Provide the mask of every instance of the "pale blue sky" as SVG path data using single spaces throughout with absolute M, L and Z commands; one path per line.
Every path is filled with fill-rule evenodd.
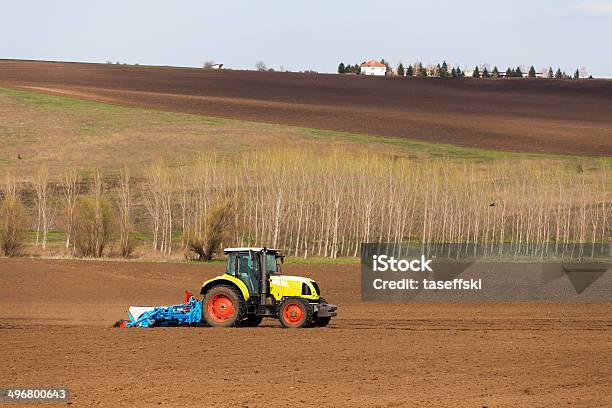
M 256 61 L 263 60 L 270 67 L 296 70 L 313 69 L 322 72 L 334 72 L 340 60 L 355 63 L 372 58 L 384 58 L 395 64 L 399 61 L 433 63 L 443 60 L 465 66 L 486 63 L 505 69 L 509 65 L 533 65 L 537 68 L 552 65 L 570 72 L 584 65 L 592 75 L 612 77 L 612 0 L 592 1 L 529 1 L 517 0 L 490 2 L 464 0 L 425 2 L 382 0 L 357 1 L 317 0 L 302 1 L 272 0 L 195 1 L 191 0 L 110 0 L 103 1 L 63 0 L 47 1 L 15 0 L 2 2 L 0 17 L 0 58 L 13 58 L 100 62 L 106 61 L 161 65 L 200 66 L 207 59 L 225 63 L 227 67 L 253 69 Z

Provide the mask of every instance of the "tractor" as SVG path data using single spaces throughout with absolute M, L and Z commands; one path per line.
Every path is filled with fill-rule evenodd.
M 321 296 L 320 288 L 314 280 L 308 278 L 282 275 L 281 270 L 284 257 L 278 250 L 265 248 L 227 248 L 223 251 L 227 256 L 226 270 L 224 274 L 204 282 L 200 293 L 203 295 L 202 306 L 202 317 L 208 325 L 215 327 L 256 326 L 260 324 L 264 317 L 278 318 L 283 327 L 290 328 L 317 327 L 327 326 L 331 318 L 337 314 L 337 307 L 326 302 Z

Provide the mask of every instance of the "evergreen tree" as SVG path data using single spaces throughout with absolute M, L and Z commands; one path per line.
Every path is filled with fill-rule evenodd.
M 418 67 L 418 76 L 423 77 L 427 77 L 427 72 L 424 68 L 421 62 L 419 62 Z
M 457 77 L 457 73 L 455 68 L 453 67 L 451 71 L 451 76 L 453 77 Z
M 554 75 L 552 67 L 549 67 L 547 74 L 547 78 L 551 79 L 555 76 Z
M 411 65 L 407 65 L 409 66 L 407 67 L 405 73 L 406 71 L 406 76 L 408 77 L 412 77 L 414 75 L 412 66 Z
M 580 77 L 580 73 L 578 69 L 577 68 L 574 74 L 574 78 L 573 76 L 574 79 L 579 79 Z
M 338 67 L 338 73 L 340 74 L 344 74 L 346 72 L 346 68 L 343 62 L 341 62 Z
M 523 77 L 523 75 L 520 67 L 517 66 L 516 70 L 514 72 L 514 76 L 517 77 Z
M 440 73 L 439 71 L 440 77 L 442 77 L 443 78 L 448 76 L 448 66 L 446 62 L 444 60 L 440 69 Z
M 492 72 L 492 75 L 494 78 L 498 78 L 500 75 L 498 68 L 495 65 Z
M 534 66 L 531 66 L 528 72 L 528 77 L 531 78 L 535 78 L 536 76 L 536 72 Z
M 456 69 L 457 77 L 464 77 L 465 75 L 465 74 L 458 66 Z
M 433 76 L 436 77 L 441 77 L 441 72 L 440 74 L 441 69 L 440 64 L 437 64 L 434 68 Z
M 480 76 L 479 68 L 480 67 L 476 66 L 472 74 L 472 77 L 477 78 L 481 77 Z
M 359 74 L 361 73 L 360 64 L 355 64 L 353 68 L 354 73 Z
M 384 60 L 384 58 L 380 60 L 380 63 L 385 65 L 386 67 L 386 73 L 390 73 L 389 72 L 391 69 L 390 70 L 390 66 L 388 62 Z
M 406 75 L 405 74 L 405 70 L 403 64 L 400 62 L 397 69 L 397 75 L 402 76 Z
M 562 78 L 562 73 L 560 69 L 561 68 L 558 68 L 555 74 L 555 78 L 558 79 Z
M 514 74 L 513 70 L 510 68 L 508 68 L 506 72 L 506 77 L 512 77 Z
M 487 68 L 485 66 L 482 73 L 482 77 L 485 78 L 490 78 L 490 75 Z

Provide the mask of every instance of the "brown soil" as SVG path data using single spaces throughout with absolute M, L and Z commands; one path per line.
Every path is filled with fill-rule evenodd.
M 49 260 L 1 259 L 0 264 L 0 337 L 3 361 L 0 367 L 1 386 L 66 386 L 72 389 L 74 406 L 279 406 L 566 406 L 611 406 L 612 377 L 612 302 L 586 303 L 368 303 L 360 301 L 358 265 L 285 266 L 286 272 L 317 278 L 327 298 L 339 305 L 339 316 L 325 329 L 284 330 L 271 319 L 258 328 L 221 329 L 199 328 L 111 329 L 112 322 L 125 316 L 129 304 L 160 305 L 179 302 L 185 289 L 197 291 L 203 280 L 222 271 L 222 264 L 198 265 Z
M 4 60 L 0 62 L 0 86 L 15 86 L 121 104 L 214 116 L 395 137 L 499 150 L 612 156 L 612 80 L 507 80 L 375 78 L 371 77 L 239 71 L 205 71 L 200 69 L 148 67 Z

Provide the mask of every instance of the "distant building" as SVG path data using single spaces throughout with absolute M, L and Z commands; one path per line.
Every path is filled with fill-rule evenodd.
M 544 73 L 542 72 L 536 72 L 535 74 L 535 78 L 544 78 Z M 523 77 L 528 77 L 528 72 L 524 74 L 523 73 Z
M 213 69 L 223 69 L 223 65 L 225 64 L 214 63 L 216 64 L 212 64 L 210 68 Z
M 377 61 L 371 60 L 366 62 L 365 62 L 360 65 L 360 74 L 364 75 L 385 76 L 387 69 L 386 65 Z

